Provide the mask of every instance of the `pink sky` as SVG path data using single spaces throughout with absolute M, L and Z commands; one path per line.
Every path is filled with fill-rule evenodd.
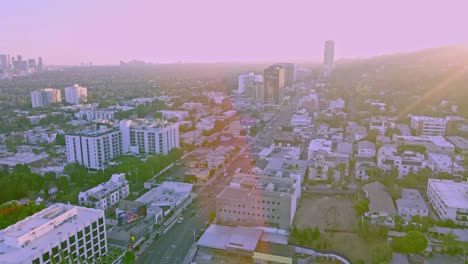
M 34 1 L 18 0 L 1 3 L 0 53 L 21 54 L 25 57 L 42 56 L 47 64 L 76 64 L 89 61 L 99 64 L 115 64 L 122 60 L 138 59 L 155 62 L 196 61 L 252 61 L 261 60 L 304 61 L 321 60 L 323 52 L 323 42 L 328 39 L 336 40 L 336 58 L 368 56 L 454 44 L 468 43 L 468 1 L 346 1 L 242 0 L 189 0 L 185 1 L 173 0 L 158 1 L 142 0 L 90 0 L 70 1 L 48 0 Z

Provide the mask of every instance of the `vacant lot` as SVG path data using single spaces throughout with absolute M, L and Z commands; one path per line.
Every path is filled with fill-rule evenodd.
M 327 229 L 354 231 L 357 224 L 357 217 L 354 210 L 352 196 L 350 195 L 332 195 L 328 196 L 304 193 L 301 201 L 300 206 L 296 213 L 294 223 L 299 229 L 318 226 L 323 232 Z
M 373 250 L 386 244 L 386 240 L 381 240 L 377 241 L 375 240 L 371 241 L 367 241 L 360 238 L 357 234 L 345 233 L 327 233 L 327 239 L 330 241 L 332 250 L 337 251 L 343 254 L 348 258 L 354 263 L 361 259 L 364 260 L 370 260 L 371 254 Z

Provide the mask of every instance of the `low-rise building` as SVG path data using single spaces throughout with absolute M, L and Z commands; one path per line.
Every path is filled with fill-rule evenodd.
M 341 180 L 348 175 L 350 155 L 346 154 L 339 153 L 333 152 L 329 153 L 325 152 L 318 152 L 312 160 L 310 160 L 309 173 L 309 180 L 319 181 L 322 180 L 332 180 L 337 181 Z
M 125 173 L 118 174 L 113 174 L 110 180 L 99 185 L 84 192 L 80 192 L 78 196 L 78 201 L 80 205 L 91 206 L 95 208 L 104 210 L 112 206 L 129 195 L 129 186 L 128 182 L 125 178 Z
M 59 204 L 55 204 L 0 231 L 0 263 L 4 264 L 31 263 L 35 264 L 50 263 L 61 263 L 61 261 L 77 263 L 82 261 L 92 263 L 107 254 L 107 247 L 106 230 L 104 218 L 104 213 L 102 210 L 80 207 L 73 205 Z
M 299 190 L 295 189 L 294 180 L 290 178 L 271 177 L 246 174 L 236 174 L 231 182 L 230 186 L 225 187 L 216 198 L 216 213 L 218 223 L 230 225 L 257 226 L 269 226 L 287 230 L 291 227 L 296 212 L 298 195 Z
M 393 129 L 395 128 L 395 124 L 396 118 L 383 117 L 381 116 L 379 117 L 372 117 L 369 124 L 369 129 L 372 130 L 378 130 L 381 136 L 382 135 L 383 135 L 388 128 Z
M 401 191 L 401 198 L 397 199 L 396 203 L 398 211 L 398 215 L 403 217 L 405 220 L 409 221 L 414 216 L 420 216 L 424 217 L 428 216 L 429 209 L 424 200 L 417 189 L 409 189 L 403 188 Z
M 396 215 L 397 211 L 395 208 L 393 201 L 391 197 L 382 183 L 378 182 L 371 182 L 373 183 L 366 184 L 363 188 L 369 201 L 369 210 L 366 214 L 366 216 L 372 219 L 376 219 L 382 217 L 387 217 Z
M 468 154 L 468 139 L 462 137 L 456 136 L 450 136 L 446 138 L 455 146 L 455 147 L 459 152 L 460 153 L 464 154 Z
M 384 171 L 390 171 L 394 169 L 398 169 L 398 177 L 402 178 L 410 173 L 417 173 L 420 169 L 427 168 L 434 171 L 434 166 L 431 160 L 426 159 L 424 154 L 419 153 L 410 151 L 405 151 L 401 154 L 397 154 L 397 150 L 395 147 L 386 145 L 380 148 L 378 152 L 377 158 L 377 162 L 378 168 Z
M 353 125 L 349 126 L 349 124 L 346 128 L 346 137 L 350 142 L 359 141 L 367 137 L 368 136 L 367 129 L 367 128 L 363 126 Z
M 329 152 L 333 151 L 332 150 L 332 142 L 328 140 L 324 139 L 313 139 L 312 141 L 311 139 L 308 149 L 308 159 L 309 161 L 313 159 L 316 153 L 320 151 Z
M 437 135 L 445 135 L 446 126 L 447 124 L 447 120 L 443 118 L 432 117 L 426 116 L 416 116 L 410 115 L 411 122 L 410 125 L 418 134 L 423 135 L 430 135 L 428 136 Z
M 449 219 L 458 225 L 468 226 L 468 182 L 457 182 L 449 180 L 433 179 L 428 179 L 427 196 L 433 208 L 442 219 Z
M 450 155 L 454 153 L 455 149 L 454 145 L 448 141 L 442 136 L 406 136 L 394 135 L 392 139 L 396 144 L 415 145 L 424 146 L 427 152 L 433 153 Z
M 189 113 L 188 111 L 174 110 L 161 110 L 160 113 L 161 113 L 163 118 L 167 119 L 171 119 L 175 118 L 176 119 L 181 120 L 185 119 L 189 117 Z
M 357 153 L 360 157 L 361 156 L 375 157 L 376 153 L 376 151 L 375 144 L 369 141 L 361 141 L 357 143 Z

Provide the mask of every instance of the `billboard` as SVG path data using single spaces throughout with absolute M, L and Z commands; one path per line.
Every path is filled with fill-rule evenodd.
M 120 211 L 117 216 L 120 225 L 127 224 L 135 221 L 140 219 L 144 219 L 145 218 L 147 214 L 147 210 L 146 205 L 143 205 L 129 209 Z

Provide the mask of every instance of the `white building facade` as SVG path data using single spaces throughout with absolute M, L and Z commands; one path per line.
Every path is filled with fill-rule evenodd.
M 79 204 L 82 205 L 91 206 L 95 208 L 104 210 L 114 205 L 119 201 L 129 195 L 129 186 L 128 182 L 125 178 L 125 173 L 118 174 L 113 174 L 110 180 L 84 192 L 80 192 L 78 198 Z
M 468 182 L 457 182 L 449 180 L 433 179 L 429 179 L 428 183 L 427 194 L 430 203 L 434 209 L 441 218 L 446 220 L 449 219 L 458 225 L 468 226 Z
M 61 101 L 61 91 L 58 89 L 48 88 L 44 88 L 46 89 L 41 89 L 31 92 L 31 96 L 32 108 L 43 107 L 48 105 L 52 103 L 60 103 Z
M 88 92 L 86 87 L 82 87 L 77 84 L 74 84 L 73 86 L 65 88 L 65 100 L 67 103 L 74 104 L 79 104 L 87 101 Z
M 239 74 L 238 81 L 238 93 L 241 94 L 245 92 L 245 88 L 248 84 L 252 82 L 254 83 L 263 82 L 263 76 L 261 75 L 256 75 L 252 72 L 249 73 L 240 75 Z
M 91 169 L 104 169 L 109 162 L 122 154 L 122 140 L 120 131 L 113 129 L 107 129 L 109 130 L 87 131 L 74 134 L 69 134 L 65 136 L 68 163 L 77 163 Z
M 104 212 L 101 210 L 80 207 L 72 205 L 59 204 L 55 204 L 43 210 L 0 231 L 0 263 L 4 264 L 31 263 L 36 264 L 59 263 L 63 260 L 67 263 L 93 263 L 99 262 L 100 257 L 107 254 L 107 245 L 106 230 L 104 216 Z
M 443 118 L 432 117 L 424 116 L 410 116 L 411 120 L 410 126 L 414 129 L 421 135 L 433 136 L 440 135 L 445 135 L 446 126 L 447 124 L 447 120 Z

